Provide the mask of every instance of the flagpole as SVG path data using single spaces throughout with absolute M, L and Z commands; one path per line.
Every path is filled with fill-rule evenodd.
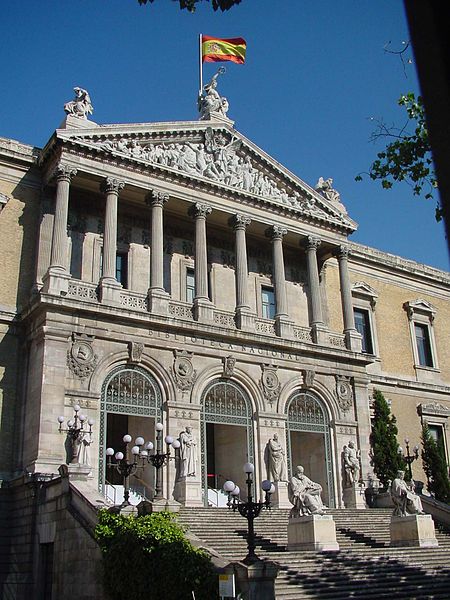
M 202 94 L 203 88 L 202 65 L 202 34 L 199 34 L 199 98 Z

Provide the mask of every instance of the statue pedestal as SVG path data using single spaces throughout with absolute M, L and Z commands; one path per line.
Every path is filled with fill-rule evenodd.
M 74 481 L 87 481 L 92 470 L 92 467 L 87 465 L 82 465 L 78 463 L 72 463 L 68 465 L 68 474 L 70 479 Z
M 434 523 L 431 515 L 409 515 L 405 517 L 391 516 L 390 529 L 391 546 L 438 547 L 438 542 L 435 536 L 435 532 Z
M 201 322 L 214 322 L 214 306 L 208 299 L 200 298 L 194 298 L 193 309 L 194 320 Z
M 176 497 L 179 502 L 185 506 L 190 507 L 197 507 L 204 506 L 202 495 L 201 483 L 193 477 L 186 477 L 177 482 L 176 487 Z
M 271 503 L 274 508 L 292 508 L 292 505 L 289 500 L 288 495 L 288 482 L 279 481 L 274 484 L 275 486 L 275 491 L 271 498 Z
M 363 488 L 362 488 L 354 484 L 350 487 L 343 488 L 343 500 L 345 508 L 367 509 L 364 492 Z
M 275 589 L 275 580 L 279 571 L 279 565 L 271 561 L 257 559 L 254 563 L 248 564 L 241 562 L 230 563 L 226 571 L 234 571 L 236 577 L 238 590 L 249 600 L 276 600 Z
M 105 277 L 100 280 L 99 287 L 100 301 L 103 303 L 112 305 L 116 306 L 120 306 L 120 293 L 122 289 L 122 285 L 113 278 L 107 278 Z
M 310 515 L 300 517 L 290 518 L 288 526 L 288 542 L 287 551 L 305 550 L 322 551 L 336 551 L 340 549 L 336 538 L 336 528 L 332 515 Z
M 150 288 L 148 291 L 148 309 L 150 313 L 163 316 L 167 316 L 168 312 L 169 300 L 169 294 L 164 290 L 158 289 L 154 289 Z

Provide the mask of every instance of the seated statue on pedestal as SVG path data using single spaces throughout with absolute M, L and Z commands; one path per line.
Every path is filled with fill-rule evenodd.
M 397 471 L 397 476 L 392 483 L 391 488 L 391 495 L 395 508 L 392 516 L 407 516 L 413 514 L 424 514 L 420 497 L 414 492 L 414 483 L 408 484 L 404 479 L 404 471 Z
M 295 475 L 290 480 L 288 488 L 289 501 L 293 504 L 290 514 L 290 518 L 300 517 L 301 516 L 315 514 L 323 514 L 326 508 L 323 504 L 321 497 L 322 487 L 320 484 L 314 482 L 304 475 L 304 468 L 301 466 L 297 466 Z

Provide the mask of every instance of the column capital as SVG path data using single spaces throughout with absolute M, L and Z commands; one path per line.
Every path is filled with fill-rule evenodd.
M 76 176 L 78 170 L 64 163 L 59 163 L 55 168 L 53 175 L 57 181 L 66 181 L 70 183 L 71 179 Z
M 169 199 L 169 194 L 158 190 L 153 189 L 146 195 L 145 200 L 146 204 L 152 206 L 163 206 Z
M 189 216 L 196 218 L 206 218 L 212 211 L 212 207 L 206 203 L 202 203 L 198 202 L 191 206 L 188 211 Z
M 277 239 L 282 240 L 282 239 L 287 233 L 287 229 L 279 225 L 273 225 L 266 229 L 265 233 L 266 237 L 271 238 L 272 241 Z
M 341 259 L 347 259 L 351 253 L 350 248 L 346 245 L 340 245 L 333 250 L 333 256 L 335 256 L 338 260 Z
M 306 250 L 312 250 L 317 251 L 321 244 L 321 240 L 319 237 L 313 236 L 308 236 L 306 240 Z
M 234 230 L 241 229 L 245 230 L 247 226 L 251 224 L 251 219 L 245 215 L 240 214 L 236 214 L 231 217 L 230 218 L 228 222 L 231 227 L 233 227 Z
M 119 194 L 119 191 L 123 189 L 125 185 L 124 182 L 112 177 L 107 177 L 102 181 L 101 186 L 101 191 L 106 194 L 110 193 L 114 193 Z

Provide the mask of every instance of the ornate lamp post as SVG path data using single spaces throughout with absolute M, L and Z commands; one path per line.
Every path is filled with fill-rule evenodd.
M 113 448 L 106 448 L 106 454 L 108 458 L 107 466 L 111 468 L 115 468 L 122 477 L 124 484 L 124 500 L 120 508 L 130 505 L 129 498 L 129 478 L 139 469 L 144 469 L 150 463 L 155 467 L 156 471 L 155 494 L 154 500 L 158 500 L 162 498 L 162 474 L 161 469 L 170 459 L 170 445 L 175 449 L 180 448 L 180 442 L 174 439 L 170 436 L 166 436 L 164 440 L 167 446 L 167 450 L 164 454 L 162 451 L 163 446 L 162 431 L 164 427 L 162 423 L 156 423 L 156 452 L 150 453 L 155 448 L 151 441 L 145 443 L 144 437 L 138 436 L 135 440 L 134 444 L 129 451 L 129 445 L 133 439 L 129 434 L 123 435 L 123 441 L 125 445 L 125 453 L 121 452 L 115 452 Z M 111 461 L 114 455 L 115 462 Z
M 77 404 L 73 406 L 74 414 L 74 418 L 67 420 L 67 427 L 63 429 L 62 425 L 65 420 L 63 416 L 59 416 L 57 420 L 59 424 L 59 433 L 66 433 L 71 443 L 72 455 L 70 463 L 75 464 L 79 463 L 79 458 L 78 454 L 80 445 L 82 442 L 84 434 L 87 432 L 92 439 L 92 425 L 95 423 L 93 419 L 87 419 L 87 425 L 89 425 L 89 430 L 85 427 L 86 421 L 86 416 L 80 413 L 81 407 Z
M 399 452 L 402 456 L 407 465 L 408 478 L 410 482 L 412 479 L 412 470 L 411 466 L 414 461 L 419 458 L 419 446 L 417 445 L 414 446 L 412 455 L 410 454 L 409 439 L 405 438 L 404 442 L 406 447 L 406 455 L 405 455 L 402 447 L 399 447 Z
M 228 493 L 228 507 L 234 511 L 238 510 L 241 515 L 247 519 L 248 523 L 248 531 L 247 540 L 248 552 L 243 562 L 247 564 L 251 564 L 259 560 L 255 552 L 256 542 L 255 544 L 254 519 L 259 516 L 263 508 L 267 509 L 271 509 L 270 496 L 275 490 L 274 484 L 267 480 L 263 481 L 261 487 L 265 494 L 265 502 L 253 501 L 252 491 L 254 466 L 251 462 L 244 465 L 244 471 L 247 476 L 246 482 L 247 486 L 247 501 L 245 502 L 240 499 L 240 488 L 231 480 L 225 482 L 224 486 L 224 491 Z

